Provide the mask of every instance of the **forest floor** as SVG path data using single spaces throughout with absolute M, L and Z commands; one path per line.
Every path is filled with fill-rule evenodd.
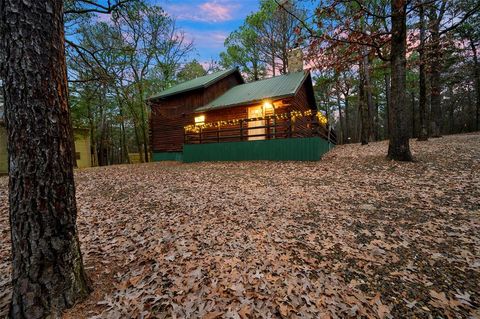
M 67 312 L 63 318 L 273 318 L 342 318 L 353 317 L 392 318 L 406 317 L 429 318 L 475 318 L 480 316 L 480 133 L 467 135 L 455 135 L 411 144 L 416 162 L 400 163 L 386 160 L 387 142 L 376 142 L 367 146 L 353 145 L 339 146 L 318 162 L 262 162 L 185 164 L 163 163 L 115 166 L 80 170 L 76 172 L 78 207 L 78 226 L 86 269 L 95 289 L 88 299 Z M 10 295 L 10 249 L 7 204 L 7 178 L 0 178 L 0 311 L 5 311 Z

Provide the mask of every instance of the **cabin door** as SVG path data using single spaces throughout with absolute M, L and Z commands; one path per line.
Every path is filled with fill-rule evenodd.
M 264 140 L 265 138 L 264 133 L 265 135 L 265 128 L 256 128 L 252 129 L 252 127 L 265 126 L 265 121 L 263 120 L 256 120 L 254 121 L 249 121 L 248 124 L 248 140 Z M 254 118 L 262 118 L 263 116 L 263 110 L 262 106 L 254 106 L 248 108 L 248 117 L 249 119 Z M 260 135 L 263 134 L 263 136 L 253 136 L 256 135 Z

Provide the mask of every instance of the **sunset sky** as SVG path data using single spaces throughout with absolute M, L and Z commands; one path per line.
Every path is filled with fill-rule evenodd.
M 202 62 L 208 62 L 214 59 L 218 59 L 218 55 L 223 49 L 223 44 L 226 37 L 239 26 L 240 26 L 247 15 L 258 9 L 259 0 L 244 0 L 242 1 L 234 0 L 154 0 L 155 3 L 163 7 L 170 15 L 176 19 L 178 27 L 184 30 L 187 38 L 193 40 L 196 51 L 192 56 Z

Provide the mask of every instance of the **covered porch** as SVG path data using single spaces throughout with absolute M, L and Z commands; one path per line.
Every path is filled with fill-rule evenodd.
M 319 137 L 332 144 L 336 144 L 336 137 L 327 122 L 326 118 L 322 113 L 315 110 L 299 111 L 294 110 L 285 112 L 275 113 L 273 107 L 263 107 L 263 112 L 261 107 L 254 106 L 248 109 L 249 118 L 228 119 L 211 122 L 206 122 L 206 115 L 200 115 L 195 118 L 195 123 L 184 127 L 184 144 L 201 144 L 227 142 L 250 141 L 293 138 Z
M 208 114 L 196 116 L 196 122 L 184 128 L 183 162 L 214 161 L 247 161 L 251 160 L 310 161 L 318 160 L 336 144 L 335 134 L 330 128 L 324 115 L 320 112 L 313 110 L 300 111 L 296 110 L 275 113 L 273 108 L 267 104 L 260 107 L 255 106 L 248 110 L 249 117 L 220 120 L 213 122 L 207 122 Z

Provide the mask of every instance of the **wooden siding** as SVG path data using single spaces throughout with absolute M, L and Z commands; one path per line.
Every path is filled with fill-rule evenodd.
M 234 73 L 212 85 L 206 89 L 201 89 L 184 93 L 161 100 L 151 102 L 151 107 L 152 111 L 150 120 L 152 152 L 177 152 L 182 151 L 184 139 L 184 126 L 194 124 L 194 120 L 195 116 L 204 115 L 206 123 L 216 122 L 224 120 L 243 119 L 248 117 L 248 107 L 256 105 L 253 104 L 209 111 L 195 114 L 193 110 L 212 101 L 232 87 L 241 83 L 238 75 Z M 308 81 L 305 81 L 295 96 L 281 100 L 281 104 L 286 105 L 277 109 L 276 113 L 282 113 L 295 110 L 304 111 L 317 107 L 311 103 L 312 98 Z M 303 120 L 297 120 L 294 125 L 300 128 L 307 125 Z M 273 100 L 274 103 L 280 102 L 280 100 Z M 212 129 L 212 134 L 215 134 Z
M 156 100 L 151 102 L 150 132 L 152 152 L 173 152 L 182 151 L 184 126 L 192 124 L 196 115 L 193 113 L 194 109 L 204 105 L 218 97 L 232 87 L 241 83 L 241 80 L 237 74 L 233 73 L 206 88 L 187 92 L 167 98 L 163 100 Z

